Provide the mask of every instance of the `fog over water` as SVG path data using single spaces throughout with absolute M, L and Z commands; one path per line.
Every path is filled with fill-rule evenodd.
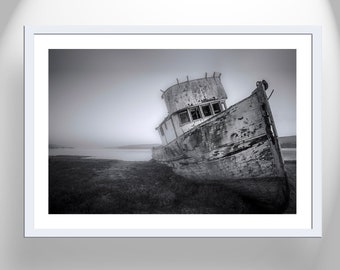
M 95 159 L 108 159 L 112 160 L 113 159 L 127 161 L 148 161 L 152 159 L 152 154 L 151 149 L 124 149 L 102 148 L 98 149 L 94 148 L 56 148 L 52 149 L 49 149 L 49 156 L 81 156 L 86 158 Z
M 86 146 L 90 145 L 108 146 L 161 143 L 155 128 L 164 118 L 167 114 L 166 107 L 161 97 L 160 89 L 164 90 L 176 83 L 176 78 L 183 82 L 187 75 L 192 79 L 203 77 L 206 71 L 210 76 L 214 71 L 223 73 L 221 79 L 228 96 L 227 107 L 248 96 L 256 87 L 256 81 L 264 79 L 269 83 L 269 91 L 276 89 L 270 101 L 279 136 L 296 135 L 296 50 L 291 50 L 49 50 L 49 136 L 50 144 L 73 146 Z

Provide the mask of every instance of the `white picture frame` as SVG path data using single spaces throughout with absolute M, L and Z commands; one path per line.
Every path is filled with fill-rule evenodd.
M 25 26 L 24 30 L 25 38 L 24 50 L 25 72 L 25 156 L 25 211 L 24 216 L 25 226 L 24 237 L 318 237 L 322 237 L 321 161 L 321 28 L 314 26 L 186 26 L 161 26 L 157 27 L 139 26 L 51 26 L 43 27 Z M 134 214 L 111 215 L 61 214 L 48 214 L 48 49 L 132 49 L 254 49 L 295 49 L 297 53 L 297 189 L 297 214 L 225 215 L 184 214 L 180 215 Z M 211 42 L 215 39 L 222 42 Z

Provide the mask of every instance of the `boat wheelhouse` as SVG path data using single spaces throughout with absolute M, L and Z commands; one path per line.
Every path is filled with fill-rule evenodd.
M 165 145 L 171 142 L 196 126 L 227 109 L 226 102 L 227 96 L 221 81 L 221 73 L 214 72 L 210 77 L 206 72 L 205 78 L 189 80 L 187 76 L 187 81 L 180 83 L 177 79 L 177 84 L 173 85 L 163 92 L 162 97 L 164 100 L 168 111 L 168 115 L 157 128 L 163 145 Z

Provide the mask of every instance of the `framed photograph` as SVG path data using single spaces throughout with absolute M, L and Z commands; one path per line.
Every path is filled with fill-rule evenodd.
M 210 26 L 106 27 L 33 27 L 25 26 L 25 237 L 321 237 L 321 29 L 317 27 L 245 27 Z

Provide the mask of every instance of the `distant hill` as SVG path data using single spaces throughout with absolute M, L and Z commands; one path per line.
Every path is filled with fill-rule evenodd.
M 49 144 L 49 149 L 55 149 L 62 148 L 66 148 L 70 149 L 74 147 L 64 146 L 63 146 L 55 144 Z
M 159 144 L 140 144 L 136 145 L 129 145 L 114 147 L 107 147 L 107 148 L 124 149 L 151 149 L 151 148 L 159 146 Z
M 278 138 L 280 143 L 281 148 L 296 148 L 296 136 L 286 136 L 284 137 L 280 137 Z

